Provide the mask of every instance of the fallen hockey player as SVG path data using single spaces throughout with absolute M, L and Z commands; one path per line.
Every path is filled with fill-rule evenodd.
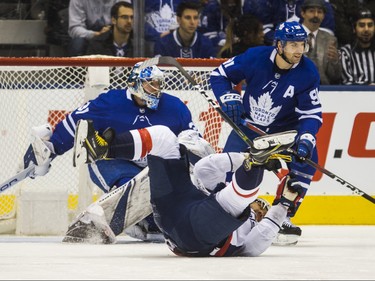
M 289 177 L 285 177 L 280 184 L 272 207 L 258 196 L 264 169 L 271 170 L 279 169 L 282 162 L 280 153 L 294 144 L 296 131 L 283 132 L 254 139 L 254 145 L 245 153 L 230 153 L 209 155 L 196 163 L 193 174 L 195 179 L 191 179 L 188 151 L 185 146 L 180 144 L 177 137 L 166 126 L 156 126 L 125 132 L 120 136 L 121 145 L 115 143 L 109 144 L 107 150 L 101 149 L 102 153 L 97 154 L 94 144 L 97 140 L 95 132 L 90 122 L 82 120 L 77 131 L 75 143 L 75 153 L 82 156 L 81 161 L 87 163 L 101 159 L 117 158 L 132 159 L 148 155 L 149 196 L 156 223 L 164 235 L 166 243 L 175 254 L 185 256 L 258 256 L 270 246 L 277 235 L 281 225 L 287 215 L 288 210 L 295 208 L 302 191 Z M 94 221 L 103 216 L 105 211 L 98 203 L 94 215 L 87 215 L 86 220 L 81 221 L 81 228 L 90 221 Z M 232 180 L 228 185 L 224 183 L 226 172 L 235 171 Z M 132 188 L 126 188 L 125 192 L 132 193 Z M 131 195 L 126 204 L 132 205 Z M 126 211 L 131 212 L 133 208 L 129 206 Z M 147 197 L 147 191 L 142 195 Z

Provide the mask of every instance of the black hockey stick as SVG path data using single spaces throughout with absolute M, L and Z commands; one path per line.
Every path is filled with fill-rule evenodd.
M 154 64 L 169 65 L 175 66 L 182 74 L 194 87 L 208 102 L 220 115 L 231 127 L 248 146 L 253 146 L 253 142 L 247 137 L 232 119 L 224 112 L 216 100 L 214 100 L 209 96 L 206 93 L 191 76 L 181 65 L 175 58 L 166 56 L 164 57 L 153 58 L 149 60 Z M 375 204 L 375 199 L 360 189 L 351 184 L 340 177 L 322 167 L 316 163 L 309 159 L 305 158 L 301 159 L 300 159 L 338 182 L 342 185 L 348 188 L 354 192 L 354 193 L 359 195 L 371 202 Z M 246 121 L 245 125 L 250 129 L 256 132 L 260 135 L 265 135 L 266 133 L 261 130 L 250 123 Z M 295 155 L 296 155 L 296 151 L 290 148 L 286 151 Z
M 175 58 L 167 56 L 161 56 L 163 57 L 153 58 L 145 62 L 151 61 L 158 58 L 158 64 L 164 65 L 171 65 L 176 67 L 188 81 L 192 84 L 194 89 L 198 91 L 207 101 L 220 115 L 232 128 L 241 138 L 249 147 L 253 146 L 253 142 L 247 137 L 233 120 L 223 111 L 218 102 L 210 97 L 198 84 L 192 77 L 181 65 Z
M 303 158 L 299 157 L 300 160 L 305 162 L 309 165 L 313 167 L 326 175 L 340 183 L 342 185 L 348 188 L 354 192 L 354 193 L 359 195 L 363 197 L 371 202 L 375 204 L 375 198 L 374 198 L 345 180 L 326 169 L 322 167 L 318 164 L 308 158 Z M 252 124 L 247 120 L 242 120 L 245 122 L 243 122 L 246 127 L 262 136 L 263 135 L 267 135 L 265 132 Z M 287 151 L 288 152 L 298 157 L 297 152 L 291 148 L 288 148 Z

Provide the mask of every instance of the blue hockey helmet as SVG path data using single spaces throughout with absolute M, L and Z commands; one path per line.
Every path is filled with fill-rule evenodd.
M 146 106 L 151 109 L 156 110 L 158 106 L 159 100 L 162 94 L 161 90 L 163 86 L 164 80 L 164 73 L 155 65 L 146 67 L 141 69 L 142 62 L 138 62 L 140 63 L 135 64 L 127 80 L 128 88 L 130 93 L 140 98 L 144 101 Z
M 280 41 L 284 42 L 289 41 L 306 41 L 307 39 L 307 34 L 306 32 L 300 23 L 293 21 L 291 22 L 284 22 L 278 25 L 275 32 L 274 39 L 275 42 Z

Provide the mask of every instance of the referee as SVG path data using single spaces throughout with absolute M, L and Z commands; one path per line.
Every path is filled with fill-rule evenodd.
M 341 59 L 343 71 L 342 72 L 342 81 L 344 85 L 375 85 L 375 49 L 374 34 L 375 30 L 374 23 L 374 17 L 370 10 L 365 8 L 360 10 L 353 22 L 353 29 L 355 36 L 355 40 L 350 44 L 345 45 L 340 49 L 341 53 Z

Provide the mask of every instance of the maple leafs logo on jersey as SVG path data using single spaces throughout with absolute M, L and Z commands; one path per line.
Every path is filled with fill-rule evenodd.
M 176 14 L 171 6 L 167 4 L 164 4 L 160 9 L 159 11 L 155 11 L 154 13 L 150 13 L 146 15 L 146 22 L 148 22 L 152 27 L 156 29 L 157 32 L 162 33 L 172 29 L 177 26 L 176 15 Z
M 258 97 L 258 103 L 251 95 L 249 99 L 251 116 L 252 120 L 258 124 L 264 126 L 268 126 L 274 122 L 275 118 L 279 112 L 281 110 L 282 106 L 272 107 L 273 106 L 273 102 L 270 94 L 268 92 Z

